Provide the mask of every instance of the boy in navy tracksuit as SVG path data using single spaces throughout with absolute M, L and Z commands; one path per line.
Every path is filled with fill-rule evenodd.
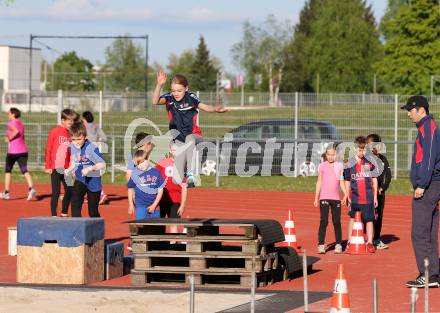
M 417 126 L 418 132 L 414 146 L 414 150 L 412 158 L 410 178 L 414 189 L 414 193 L 412 203 L 412 230 L 411 235 L 413 247 L 415 254 L 419 275 L 415 280 L 407 282 L 407 286 L 423 288 L 425 283 L 424 270 L 424 258 L 428 256 L 429 262 L 429 280 L 428 285 L 431 287 L 439 287 L 439 267 L 438 238 L 439 220 L 438 203 L 440 199 L 440 132 L 433 118 L 429 113 L 429 105 L 427 99 L 422 96 L 414 96 L 409 98 L 405 106 L 400 107 L 408 111 L 408 116 Z
M 366 230 L 368 241 L 366 245 L 366 251 L 370 253 L 375 253 L 375 248 L 373 244 L 373 238 L 374 228 L 373 223 L 375 219 L 375 209 L 377 206 L 377 179 L 374 166 L 365 156 L 365 148 L 368 140 L 362 136 L 356 137 L 354 142 L 356 146 L 356 155 L 351 158 L 346 165 L 343 173 L 344 177 L 346 190 L 351 192 L 350 196 L 348 200 L 350 221 L 348 231 L 348 237 L 347 250 L 350 243 L 355 214 L 356 211 L 361 211 L 362 220 L 366 225 Z

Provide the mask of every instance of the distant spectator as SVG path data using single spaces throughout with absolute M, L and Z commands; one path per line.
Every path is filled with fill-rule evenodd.
M 101 128 L 94 122 L 94 118 L 93 114 L 89 111 L 86 111 L 82 113 L 83 120 L 86 127 L 87 133 L 87 139 L 92 142 L 96 144 L 101 142 L 105 142 L 107 141 L 107 137 Z

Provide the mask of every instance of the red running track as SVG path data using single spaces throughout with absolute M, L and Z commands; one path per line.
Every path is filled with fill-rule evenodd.
M 324 255 L 317 255 L 317 231 L 319 224 L 319 209 L 313 207 L 313 193 L 246 191 L 207 189 L 195 189 L 189 191 L 187 210 L 184 214 L 191 217 L 276 219 L 283 224 L 290 208 L 295 222 L 298 243 L 307 250 L 308 255 L 315 255 L 322 259 L 314 265 L 314 273 L 309 276 L 309 291 L 332 291 L 338 262 L 345 264 L 351 308 L 352 312 L 373 312 L 373 301 L 372 280 L 378 278 L 379 312 L 410 312 L 410 291 L 404 286 L 407 280 L 415 278 L 417 271 L 410 239 L 411 219 L 410 196 L 387 196 L 382 234 L 385 242 L 389 243 L 391 249 L 378 251 L 373 255 L 336 255 L 331 251 Z M 12 200 L 0 202 L 2 217 L 0 221 L 0 283 L 15 283 L 16 258 L 7 256 L 7 227 L 16 225 L 16 218 L 49 215 L 50 185 L 38 185 L 38 190 L 43 199 L 39 201 L 26 202 L 26 187 L 22 185 L 13 185 Z M 133 218 L 127 214 L 127 203 L 125 189 L 122 185 L 106 187 L 106 191 L 110 196 L 110 204 L 101 206 L 100 211 L 105 221 L 106 238 L 128 238 L 128 225 L 121 223 Z M 280 282 L 261 290 L 303 290 L 303 278 L 298 278 L 293 280 Z M 430 312 L 440 312 L 440 289 L 430 289 Z M 309 305 L 310 312 L 329 312 L 331 298 Z M 121 278 L 103 282 L 96 285 L 130 286 L 130 278 L 126 276 Z M 348 217 L 344 207 L 342 216 L 343 238 L 346 239 Z M 334 233 L 330 218 L 327 234 L 327 243 L 334 243 Z M 418 311 L 423 311 L 423 290 L 419 290 Z M 304 308 L 291 312 L 304 312 Z

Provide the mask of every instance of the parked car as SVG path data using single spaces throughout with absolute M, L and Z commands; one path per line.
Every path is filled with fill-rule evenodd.
M 229 163 L 228 174 L 238 174 L 236 166 L 237 162 L 243 162 L 240 164 L 246 164 L 245 168 L 246 172 L 250 166 L 258 166 L 259 169 L 256 174 L 268 174 L 267 169 L 263 170 L 263 159 L 268 139 L 280 144 L 273 150 L 273 159 L 270 172 L 271 175 L 277 175 L 282 174 L 282 164 L 283 152 L 286 159 L 290 162 L 288 170 L 294 172 L 295 163 L 295 152 L 293 148 L 295 140 L 295 119 L 270 119 L 251 122 L 238 127 L 230 131 L 232 135 L 232 146 Z M 340 141 L 340 137 L 335 126 L 331 123 L 326 121 L 306 119 L 302 119 L 298 121 L 298 143 L 303 149 L 305 143 L 307 146 L 306 151 L 297 157 L 301 158 L 298 163 L 300 175 L 312 175 L 316 173 L 319 161 L 327 143 Z M 221 163 L 227 162 L 228 156 L 228 152 L 225 148 L 225 142 L 221 142 L 220 153 Z M 254 151 L 249 147 L 250 143 L 256 143 L 262 149 L 253 149 L 258 151 Z M 205 161 L 210 158 L 203 154 L 202 160 Z M 240 155 L 237 155 L 241 146 Z M 315 149 L 318 145 L 321 149 Z M 271 157 L 268 153 L 265 157 Z M 256 144 L 251 144 L 255 148 Z M 224 168 L 222 172 L 227 172 Z

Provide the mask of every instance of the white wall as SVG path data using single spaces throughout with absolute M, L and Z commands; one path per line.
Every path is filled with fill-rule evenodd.
M 29 89 L 29 49 L 27 48 L 4 46 L 0 46 L 0 79 L 4 79 L 4 90 L 7 91 L 15 90 L 26 91 Z M 41 51 L 38 49 L 33 49 L 32 62 L 33 63 L 32 70 L 32 90 L 40 90 L 41 65 L 42 61 Z
M 6 91 L 9 87 L 8 81 L 9 79 L 9 74 L 8 76 L 9 68 L 8 66 L 9 62 L 9 48 L 7 47 L 0 46 L 0 79 L 3 80 L 3 87 Z
M 28 90 L 29 86 L 29 49 L 23 48 L 9 47 L 9 90 Z M 32 90 L 40 90 L 40 85 L 41 65 L 42 59 L 40 50 L 34 49 L 32 57 Z

